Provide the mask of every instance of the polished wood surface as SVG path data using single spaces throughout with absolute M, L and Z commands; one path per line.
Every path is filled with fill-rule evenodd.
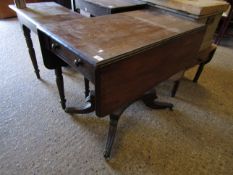
M 10 5 L 9 7 L 17 13 L 17 16 L 20 23 L 24 32 L 26 43 L 28 47 L 29 53 L 35 72 L 38 79 L 40 79 L 40 77 L 39 70 L 33 45 L 31 38 L 31 31 L 37 33 L 37 26 L 40 25 L 51 23 L 57 23 L 63 21 L 74 19 L 78 19 L 82 18 L 82 16 L 56 3 L 52 2 L 42 2 L 40 3 L 27 3 L 27 7 L 23 9 L 19 9 L 14 5 Z
M 27 3 L 27 8 L 23 9 L 19 9 L 14 5 L 10 5 L 11 8 L 15 11 L 20 14 L 22 14 L 26 16 L 31 18 L 42 17 L 54 15 L 65 14 L 67 14 L 71 12 L 70 10 L 54 2 L 45 2 L 41 3 Z
M 52 53 L 82 73 L 87 78 L 95 84 L 96 102 L 96 114 L 101 117 L 111 113 L 126 104 L 135 100 L 141 96 L 148 90 L 160 82 L 165 80 L 174 73 L 197 64 L 197 60 L 195 56 L 198 52 L 205 28 L 202 25 L 169 15 L 160 11 L 148 10 L 136 11 L 100 17 L 66 21 L 61 23 L 43 25 L 38 28 L 42 31 L 39 35 L 45 51 L 43 55 L 48 64 L 47 67 L 52 68 L 58 66 L 47 60 L 54 59 L 45 52 Z M 76 65 L 77 59 L 79 60 L 80 64 Z M 56 48 L 52 47 L 57 44 Z
M 0 19 L 3 18 L 15 17 L 16 15 L 17 14 L 8 7 L 10 4 L 14 4 L 14 0 L 1 0 L 0 3 L 1 1 L 0 6 Z M 26 0 L 27 3 L 44 2 L 48 1 L 50 0 Z
M 70 10 L 54 2 L 44 2 L 40 3 L 27 3 L 27 8 L 23 9 L 19 9 L 14 5 L 10 5 L 9 7 L 16 12 L 19 20 L 22 25 L 24 25 L 34 32 L 37 32 L 37 25 L 39 25 L 51 23 L 55 23 L 63 21 L 72 19 L 83 18 L 82 16 L 77 13 L 73 12 Z
M 170 39 L 186 32 L 188 32 L 201 26 L 200 24 L 178 18 L 165 13 L 154 11 L 147 10 L 143 11 L 134 11 L 120 14 L 116 14 L 109 16 L 104 16 L 93 18 L 86 18 L 75 20 L 71 20 L 59 23 L 45 25 L 40 29 L 57 40 L 61 41 L 67 45 L 71 49 L 77 53 L 91 64 L 100 65 L 114 60 L 118 60 L 129 55 L 133 52 L 139 52 L 147 47 L 151 47 L 160 43 L 165 39 Z
M 99 77 L 96 81 L 96 92 L 99 92 L 96 97 L 96 99 L 101 101 L 96 105 L 96 111 L 97 115 L 105 115 L 116 109 L 122 105 L 122 104 L 126 104 L 130 101 L 135 100 L 141 96 L 146 92 L 161 82 L 167 80 L 171 76 L 176 73 L 182 70 L 189 68 L 198 63 L 198 61 L 195 56 L 199 49 L 200 44 L 202 40 L 203 32 L 205 31 L 201 30 L 199 31 L 194 31 L 180 36 L 176 38 L 170 39 L 151 48 L 146 49 L 140 53 L 135 53 L 130 56 L 126 59 L 123 59 L 110 65 L 107 65 L 100 68 L 98 73 Z
M 224 1 L 220 0 L 145 0 L 146 2 L 167 8 L 173 9 L 185 12 L 189 14 L 197 15 L 199 16 L 203 15 L 207 15 L 221 12 L 221 13 L 226 10 L 227 10 L 229 4 Z

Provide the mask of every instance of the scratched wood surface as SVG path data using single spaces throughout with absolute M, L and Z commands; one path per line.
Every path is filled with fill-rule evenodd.
M 77 20 L 72 20 L 63 22 L 44 25 L 41 29 L 43 32 L 50 34 L 61 41 L 91 62 L 95 64 L 102 64 L 111 60 L 118 59 L 128 55 L 133 52 L 143 50 L 144 48 L 154 44 L 158 44 L 164 40 L 178 36 L 178 35 L 197 28 L 202 25 L 186 20 L 185 20 L 163 13 L 152 10 L 141 10 L 139 11 L 135 11 L 111 15 L 92 18 L 85 18 Z
M 124 105 L 132 102 L 143 95 L 146 91 L 152 88 L 157 84 L 165 80 L 175 73 L 197 64 L 198 61 L 195 56 L 198 52 L 203 36 L 205 27 L 203 25 L 170 15 L 158 10 L 142 10 L 91 18 L 85 18 L 77 20 L 72 20 L 59 23 L 47 24 L 39 27 L 40 35 L 42 39 L 47 40 L 49 44 L 44 49 L 54 54 L 68 64 L 74 66 L 74 59 L 80 59 L 82 64 L 77 67 L 86 77 L 93 82 L 95 86 L 96 102 L 96 112 L 97 116 L 102 117 L 110 114 Z M 55 42 L 61 46 L 56 49 L 51 49 L 50 45 Z M 42 41 L 40 45 L 45 45 Z
M 229 4 L 224 1 L 220 0 L 144 0 L 147 2 L 167 8 L 173 9 L 186 12 L 187 13 L 197 15 L 207 15 L 215 13 L 221 13 L 226 10 L 227 10 Z
M 17 13 L 18 18 L 22 19 L 24 23 L 24 21 L 30 25 L 36 30 L 36 25 L 38 25 L 50 23 L 55 23 L 67 20 L 83 18 L 82 16 L 77 13 L 73 12 L 70 10 L 54 2 L 41 2 L 39 3 L 27 3 L 27 8 L 23 9 L 19 9 L 14 5 L 10 5 L 9 7 Z

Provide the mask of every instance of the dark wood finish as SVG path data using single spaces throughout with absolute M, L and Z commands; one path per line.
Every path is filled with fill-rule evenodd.
M 83 74 L 86 78 L 93 82 L 94 82 L 94 69 L 93 65 L 89 63 L 84 59 L 83 59 L 76 54 L 71 48 L 68 48 L 64 46 L 58 41 L 56 41 L 52 39 L 48 39 L 47 42 L 49 50 L 58 57 L 63 58 L 64 62 L 65 62 L 71 66 L 74 69 L 78 71 Z M 46 60 L 50 59 L 51 63 L 48 63 L 51 65 L 55 63 L 53 63 L 54 59 L 53 58 L 49 58 Z M 44 57 L 47 57 L 47 55 L 44 55 Z M 66 59 L 66 57 L 69 57 L 69 59 Z M 76 22 L 78 22 L 77 20 Z
M 84 77 L 85 91 L 85 97 L 87 97 L 88 96 L 90 92 L 89 81 L 88 79 Z
M 84 75 L 89 80 L 95 84 L 96 103 L 96 115 L 102 117 L 109 114 L 122 106 L 143 96 L 145 92 L 151 89 L 160 82 L 165 80 L 178 71 L 188 68 L 198 63 L 198 61 L 195 56 L 197 54 L 204 30 L 204 27 L 198 24 L 165 14 L 161 12 L 148 10 L 146 11 L 137 11 L 93 18 L 86 18 L 78 20 L 71 20 L 56 24 L 52 24 L 39 27 L 41 31 L 39 35 L 46 51 L 51 54 L 48 54 L 42 51 L 46 63 L 55 55 Z M 75 61 L 78 57 L 82 63 L 77 68 Z M 50 46 L 55 42 L 60 46 L 55 49 Z M 53 68 L 52 61 L 48 67 Z
M 183 70 L 197 63 L 196 55 L 204 33 L 205 27 L 202 25 L 169 15 L 160 11 L 150 10 L 145 10 L 92 18 L 78 18 L 74 20 L 72 15 L 68 14 L 67 20 L 57 23 L 50 23 L 45 18 L 51 18 L 47 16 L 35 18 L 31 15 L 31 11 L 20 11 L 21 15 L 26 17 L 25 21 L 29 21 L 34 30 L 38 29 L 38 34 L 45 66 L 49 69 L 55 69 L 56 79 L 62 106 L 67 112 L 74 113 L 86 113 L 95 110 L 97 116 L 102 117 L 110 114 L 110 127 L 104 157 L 109 158 L 116 133 L 117 123 L 124 109 L 136 100 L 143 97 L 148 105 L 155 104 L 154 101 L 156 94 L 144 94 L 156 85 L 178 71 Z M 67 64 L 84 75 L 85 79 L 85 87 L 86 104 L 83 109 L 71 108 L 67 108 L 66 104 L 63 80 L 61 67 Z M 88 85 L 90 80 L 94 85 L 95 91 L 90 91 Z M 65 16 L 58 13 L 56 17 L 58 21 Z
M 25 26 L 22 27 L 25 38 L 29 53 L 31 59 L 35 72 L 36 75 L 39 80 L 40 78 L 40 76 L 37 62 L 35 53 L 33 45 L 31 38 L 31 34 L 29 33 L 31 33 L 30 29 L 29 29 Z
M 82 16 L 54 2 L 41 2 L 39 3 L 27 3 L 27 8 L 23 9 L 19 9 L 14 5 L 9 5 L 10 8 L 17 13 L 17 16 L 21 25 L 24 25 L 34 32 L 36 33 L 37 31 L 37 26 L 40 25 L 60 22 L 72 19 L 76 19 L 83 18 Z
M 50 51 L 51 44 L 50 43 L 48 39 L 49 38 L 43 37 L 42 38 L 42 34 L 40 31 L 38 34 L 40 43 L 44 43 L 40 45 L 42 54 L 43 61 L 46 68 L 51 69 L 55 69 L 56 67 L 67 66 L 67 64 L 61 59 L 57 56 L 51 52 Z
M 68 20 L 73 19 L 77 19 L 82 18 L 82 16 L 78 14 L 73 12 L 66 8 L 56 3 L 52 2 L 45 2 L 41 3 L 27 3 L 27 8 L 23 9 L 19 9 L 14 5 L 10 5 L 9 7 L 16 12 L 20 23 L 23 29 L 29 51 L 30 57 L 32 61 L 33 65 L 37 78 L 40 78 L 39 71 L 36 58 L 35 52 L 33 46 L 33 44 L 30 37 L 30 31 L 37 33 L 37 26 L 40 25 L 59 22 Z
M 143 101 L 145 105 L 149 107 L 149 108 L 156 109 L 167 109 L 167 108 L 171 110 L 173 109 L 174 105 L 170 103 L 158 101 L 156 101 L 154 100 L 158 97 L 157 96 L 155 89 L 153 89 L 145 93 L 143 97 L 142 98 Z
M 75 20 L 71 20 L 54 24 L 47 24 L 42 27 L 39 27 L 41 31 L 50 36 L 52 40 L 59 43 L 66 48 L 61 47 L 60 49 L 66 49 L 74 54 L 81 59 L 96 67 L 115 61 L 120 60 L 123 58 L 145 49 L 153 47 L 165 39 L 170 39 L 177 38 L 181 34 L 199 30 L 202 25 L 197 23 L 178 18 L 168 14 L 152 10 L 143 10 L 139 11 L 136 11 L 104 16 L 93 18 L 84 18 Z M 72 57 L 72 64 L 74 60 Z M 204 27 L 202 27 L 203 31 Z
M 175 97 L 176 94 L 180 84 L 180 80 L 176 80 L 174 83 L 171 93 L 171 97 Z
M 118 122 L 120 118 L 121 115 L 124 111 L 130 104 L 126 104 L 128 105 L 123 106 L 117 110 L 111 113 L 109 117 L 110 119 L 109 125 L 109 129 L 108 133 L 107 140 L 104 153 L 104 158 L 106 159 L 110 159 L 111 152 L 113 144 L 115 139 L 117 128 Z
M 106 15 L 123 12 L 134 10 L 142 9 L 146 7 L 146 3 L 142 1 L 136 0 L 75 0 L 75 4 L 82 10 L 86 12 L 91 14 L 91 16 L 99 16 Z
M 109 128 L 106 145 L 105 147 L 104 156 L 106 160 L 110 159 L 112 147 L 115 139 L 117 128 L 118 122 L 119 120 L 121 115 L 128 106 L 134 102 L 127 103 L 129 104 L 124 105 L 117 110 L 111 113 L 109 117 L 110 119 Z M 154 109 L 161 109 L 168 108 L 172 110 L 173 106 L 171 103 L 157 102 L 153 100 L 157 98 L 156 91 L 153 89 L 144 94 L 140 99 L 142 99 L 147 106 Z
M 63 79 L 62 70 L 61 66 L 57 66 L 55 69 L 56 81 L 60 98 L 60 102 L 63 110 L 64 109 L 66 113 L 75 113 L 84 114 L 92 112 L 95 110 L 95 95 L 93 91 L 89 91 L 89 84 L 87 84 L 87 79 L 85 82 L 85 95 L 88 91 L 89 92 L 87 96 L 86 95 L 86 100 L 85 105 L 81 108 L 70 107 L 68 108 L 66 107 L 66 103 L 64 87 L 64 83 Z
M 197 82 L 204 68 L 204 65 L 206 64 L 202 63 L 201 63 L 198 68 L 194 78 L 193 81 L 194 83 L 198 83 Z
M 222 22 L 220 26 L 219 31 L 218 30 L 217 35 L 215 39 L 215 44 L 219 45 L 221 41 L 221 39 L 225 36 L 223 35 L 228 35 L 232 37 L 233 35 L 232 33 L 228 34 L 228 32 L 230 25 L 233 21 L 233 0 L 227 0 L 227 2 L 231 5 L 229 10 L 227 14 L 226 11 L 224 14 L 223 12 L 222 19 L 221 18 Z
M 107 159 L 109 159 L 111 154 L 112 147 L 114 142 L 117 129 L 118 119 L 119 121 L 120 115 L 117 115 L 111 114 L 109 118 L 110 118 L 109 129 L 108 133 L 107 140 L 104 153 L 104 157 Z
M 57 3 L 60 4 L 65 7 L 71 9 L 71 0 L 53 0 Z
M 217 48 L 217 45 L 213 44 L 212 43 L 211 47 L 210 47 L 204 51 L 198 54 L 200 55 L 198 56 L 200 61 L 202 62 L 200 63 L 196 73 L 194 77 L 193 82 L 197 83 L 200 76 L 203 70 L 205 65 L 209 63 L 212 59 L 214 55 Z
M 204 32 L 204 27 L 195 23 L 190 22 L 158 12 L 152 11 L 140 11 L 108 16 L 67 21 L 62 23 L 40 26 L 38 32 L 45 66 L 53 70 L 57 65 L 67 63 L 86 77 L 86 84 L 89 80 L 94 84 L 95 90 L 95 95 L 88 99 L 84 110 L 80 110 L 76 108 L 66 108 L 66 112 L 73 113 L 85 113 L 95 110 L 97 116 L 102 117 L 110 114 L 110 123 L 108 137 L 104 154 L 107 160 L 110 156 L 117 129 L 117 124 L 121 114 L 127 106 L 136 100 L 142 97 L 147 106 L 152 107 L 168 107 L 172 109 L 173 105 L 168 103 L 156 103 L 154 100 L 156 94 L 145 94 L 148 90 L 152 89 L 155 85 L 166 79 L 173 74 L 199 63 L 196 57 Z M 60 60 L 55 62 L 50 60 Z
M 201 42 L 200 37 L 203 31 L 191 33 L 178 38 L 170 40 L 169 43 L 162 43 L 141 53 L 137 53 L 128 57 L 128 59 L 124 59 L 102 67 L 99 69 L 98 74 L 99 74 L 96 81 L 96 91 L 99 96 L 95 97 L 100 101 L 96 103 L 96 111 L 97 115 L 103 116 L 118 108 L 123 104 L 136 99 L 143 95 L 144 92 L 149 90 L 159 83 L 166 80 L 172 75 L 180 71 L 181 70 L 189 68 L 198 63 L 198 60 L 194 57 Z M 181 50 L 180 48 L 186 48 Z
M 203 70 L 205 65 L 211 61 L 217 48 L 217 45 L 213 44 L 210 47 L 198 53 L 197 59 L 199 62 L 199 66 L 193 80 L 194 84 L 195 83 L 197 82 Z M 174 83 L 171 93 L 171 97 L 175 97 L 176 94 L 179 87 L 180 81 L 180 79 L 177 79 Z
M 66 102 L 64 90 L 64 85 L 62 73 L 62 68 L 58 66 L 58 67 L 55 68 L 56 81 L 59 93 L 60 98 L 61 100 L 60 102 L 63 110 L 64 109 L 66 108 Z

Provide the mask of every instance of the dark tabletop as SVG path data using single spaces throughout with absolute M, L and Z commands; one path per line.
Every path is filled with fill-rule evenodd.
M 111 15 L 92 18 L 85 18 L 67 21 L 59 23 L 55 23 L 44 25 L 39 29 L 51 35 L 82 55 L 84 55 L 87 60 L 93 64 L 101 64 L 122 57 L 126 56 L 132 52 L 139 51 L 146 47 L 158 44 L 167 40 L 178 36 L 186 32 L 198 29 L 202 25 L 164 13 L 158 12 L 154 10 L 141 10 L 139 11 L 135 11 Z
M 42 2 L 38 3 L 27 3 L 27 8 L 21 9 L 18 8 L 14 5 L 10 5 L 9 7 L 17 13 L 17 15 L 22 17 L 28 20 L 34 25 L 38 25 L 51 23 L 55 23 L 67 20 L 83 18 L 80 14 L 73 12 L 70 10 L 54 2 Z

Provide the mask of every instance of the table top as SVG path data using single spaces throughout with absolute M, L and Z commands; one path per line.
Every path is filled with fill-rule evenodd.
M 84 18 L 79 14 L 74 12 L 54 2 L 42 2 L 38 3 L 27 3 L 27 8 L 21 9 L 18 8 L 14 5 L 10 5 L 9 7 L 16 12 L 18 16 L 21 16 L 26 19 L 30 21 L 31 24 L 36 25 L 46 24 L 51 23 L 55 23 L 68 20 L 75 19 Z
M 224 2 L 226 1 L 218 0 L 143 0 L 145 1 L 155 5 L 176 10 L 178 10 L 178 13 L 183 12 L 190 14 L 201 16 L 202 15 L 210 15 L 214 13 L 221 13 L 228 9 L 228 3 Z
M 128 7 L 137 5 L 141 5 L 145 4 L 145 2 L 137 0 L 78 0 L 80 1 L 84 1 L 94 4 L 104 7 L 110 8 L 111 9 L 115 8 Z
M 72 50 L 84 59 L 95 65 L 101 65 L 115 60 L 124 58 L 133 53 L 138 52 L 155 45 L 158 45 L 166 40 L 174 38 L 180 35 L 193 30 L 198 30 L 203 25 L 173 16 L 164 12 L 159 12 L 155 10 L 138 10 L 140 11 L 135 11 L 111 15 L 92 18 L 86 18 L 67 21 L 63 22 L 44 25 L 39 29 L 63 43 Z

